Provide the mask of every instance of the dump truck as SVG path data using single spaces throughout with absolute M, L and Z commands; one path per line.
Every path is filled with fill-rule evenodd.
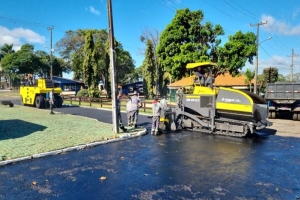
M 268 118 L 274 119 L 274 118 L 286 116 L 291 119 L 300 121 L 300 83 L 282 82 L 277 82 L 275 83 L 268 83 L 266 87 L 265 98 L 267 100 L 269 113 L 268 114 Z
M 21 101 L 23 105 L 35 106 L 37 108 L 41 109 L 45 108 L 49 108 L 49 94 L 52 89 L 53 89 L 54 95 L 54 106 L 58 108 L 62 107 L 63 100 L 60 94 L 62 93 L 62 89 L 59 87 L 55 87 L 53 80 L 48 79 L 44 79 L 40 78 L 42 79 L 36 79 L 35 84 L 27 83 L 20 87 L 20 91 Z

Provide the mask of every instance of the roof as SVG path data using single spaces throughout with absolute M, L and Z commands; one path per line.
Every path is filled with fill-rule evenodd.
M 225 75 L 219 75 L 215 80 L 214 86 L 246 86 L 249 84 L 246 84 L 246 77 L 243 75 L 233 77 L 228 73 L 223 74 Z
M 78 80 L 74 80 L 66 78 L 55 76 L 53 76 L 53 80 L 59 82 L 59 83 L 62 82 L 66 84 L 67 83 L 78 83 L 83 84 L 83 81 Z
M 246 78 L 244 75 L 236 76 L 237 77 L 233 77 L 228 73 L 223 74 L 225 75 L 219 75 L 215 80 L 214 86 L 247 86 L 246 81 L 245 83 Z M 170 87 L 178 87 L 183 86 L 181 87 L 188 86 L 189 86 L 193 84 L 193 76 L 189 77 L 187 77 L 180 80 L 172 83 L 167 86 Z
M 207 67 L 212 66 L 216 66 L 217 64 L 216 63 L 208 62 L 198 62 L 196 63 L 188 63 L 186 67 L 188 69 L 190 69 L 195 68 L 200 66 L 200 67 L 204 66 Z

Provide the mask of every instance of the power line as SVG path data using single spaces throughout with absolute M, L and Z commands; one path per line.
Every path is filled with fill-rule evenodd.
M 0 16 L 0 20 L 10 22 L 15 24 L 28 25 L 32 25 L 36 27 L 39 27 L 46 28 L 50 26 L 49 24 L 45 24 L 37 22 L 22 20 L 11 18 L 6 17 L 2 16 Z M 60 30 L 60 31 L 65 32 L 63 29 L 64 28 L 58 27 L 58 29 L 56 27 L 56 30 Z
M 276 40 L 274 40 L 277 44 L 282 46 L 284 49 L 284 45 L 281 41 L 277 36 L 275 33 L 276 32 L 272 27 L 271 25 L 270 27 L 271 29 L 274 33 L 275 34 L 271 36 L 274 37 Z M 232 0 L 230 1 L 235 4 L 242 9 L 250 14 L 255 17 L 255 19 L 261 20 L 259 19 L 261 18 L 257 16 L 248 10 L 244 8 L 237 3 Z M 253 19 L 254 19 L 254 18 L 248 15 L 246 16 L 248 16 Z M 276 41 L 277 39 L 279 43 L 276 42 Z
M 240 21 L 247 23 L 249 23 L 245 21 L 235 17 L 229 14 L 218 8 L 217 8 L 206 1 L 205 0 L 201 0 L 204 2 L 215 9 L 224 14 L 237 20 Z
M 270 58 L 276 62 L 281 65 L 288 66 L 289 66 L 289 65 L 282 63 L 273 58 L 262 46 L 260 46 L 263 50 Z
M 250 16 L 243 12 L 242 12 L 231 4 L 224 0 L 222 1 L 225 2 L 225 3 L 233 8 L 238 11 L 242 14 L 251 18 L 257 20 L 256 18 Z

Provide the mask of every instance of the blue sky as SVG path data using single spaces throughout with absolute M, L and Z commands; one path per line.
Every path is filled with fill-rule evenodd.
M 277 67 L 280 73 L 287 75 L 290 73 L 290 69 L 292 62 L 292 49 L 294 49 L 294 73 L 300 73 L 300 54 L 300 0 L 275 0 L 277 1 L 263 0 L 173 0 L 112 0 L 114 31 L 115 37 L 123 44 L 123 48 L 131 53 L 137 68 L 141 65 L 144 57 L 141 53 L 145 46 L 139 39 L 144 29 L 163 31 L 166 26 L 174 18 L 176 10 L 185 8 L 189 8 L 191 11 L 200 10 L 204 11 L 204 22 L 209 21 L 215 24 L 219 24 L 225 29 L 225 34 L 221 41 L 226 42 L 229 35 L 231 35 L 240 30 L 244 32 L 250 31 L 256 33 L 257 27 L 249 24 L 256 24 L 260 22 L 268 22 L 265 26 L 260 26 L 259 37 L 260 46 L 259 49 L 259 74 L 264 68 L 272 66 Z M 64 36 L 65 31 L 90 28 L 91 29 L 108 29 L 107 1 L 105 0 L 33 0 L 0 0 L 0 46 L 6 43 L 10 44 L 14 44 L 14 48 L 18 50 L 22 44 L 27 43 L 33 44 L 36 50 L 42 49 L 47 50 L 43 46 L 50 47 L 50 33 L 46 28 L 54 25 L 53 34 L 53 45 Z M 245 71 L 247 68 L 254 69 L 254 65 L 247 64 L 243 70 Z M 63 77 L 71 78 L 70 74 Z M 269 41 L 265 39 L 272 37 Z M 55 52 L 56 57 L 60 55 Z

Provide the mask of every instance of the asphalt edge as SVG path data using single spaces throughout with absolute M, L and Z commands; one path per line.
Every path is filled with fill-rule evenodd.
M 76 150 L 82 150 L 88 148 L 94 147 L 99 145 L 106 144 L 114 142 L 117 142 L 130 139 L 137 137 L 143 136 L 147 134 L 147 129 L 145 128 L 142 129 L 144 130 L 138 131 L 139 132 L 133 134 L 131 133 L 121 133 L 119 134 L 119 138 L 111 139 L 108 140 L 95 142 L 71 147 L 63 148 L 65 149 L 55 150 L 51 151 L 32 155 L 14 159 L 2 161 L 0 161 L 0 166 L 4 166 L 5 165 L 33 159 L 40 158 L 47 156 L 51 156 L 68 152 Z

